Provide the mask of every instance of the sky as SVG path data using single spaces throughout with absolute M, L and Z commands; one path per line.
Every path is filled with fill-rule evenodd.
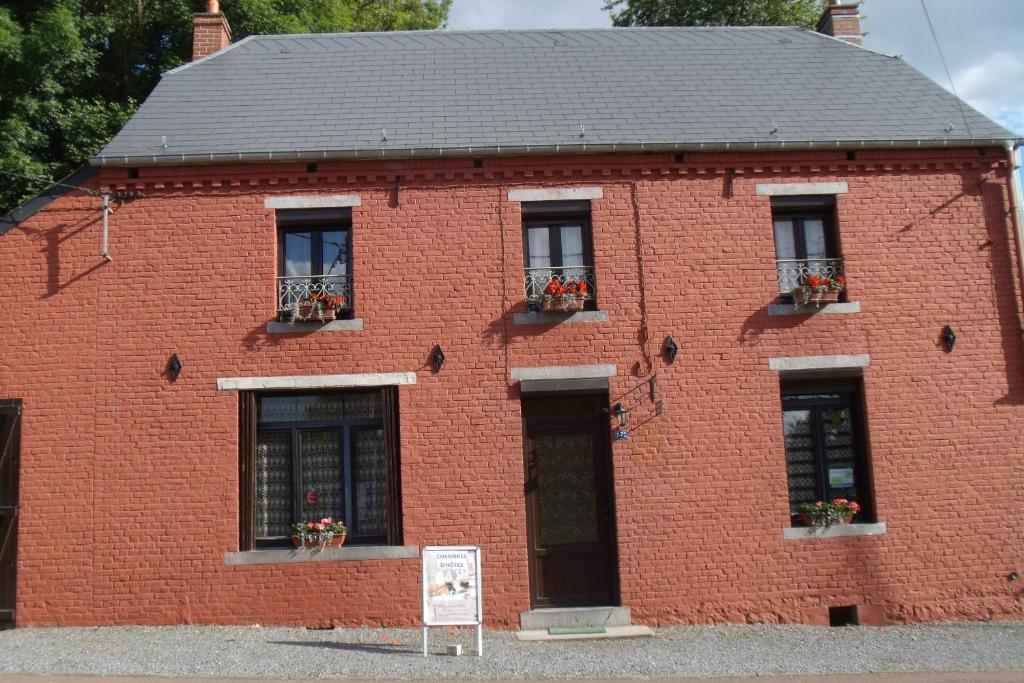
M 924 0 L 957 93 L 972 106 L 1013 131 L 1024 135 L 1024 0 Z M 611 26 L 610 14 L 602 8 L 605 0 L 455 0 L 449 16 L 448 29 L 598 28 Z M 889 54 L 900 55 L 909 63 L 947 89 L 951 87 L 922 7 L 922 0 L 862 0 L 861 9 L 865 46 Z

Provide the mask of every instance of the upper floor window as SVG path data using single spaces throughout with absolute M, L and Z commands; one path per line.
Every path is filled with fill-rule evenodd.
M 289 542 L 294 524 L 330 518 L 344 521 L 348 529 L 347 544 L 401 544 L 398 444 L 397 388 L 387 387 L 371 390 L 298 394 L 292 393 L 242 394 L 242 449 L 242 549 Z
M 571 311 L 594 306 L 596 299 L 596 284 L 594 270 L 589 201 L 574 201 L 566 202 L 552 201 L 548 202 L 526 202 L 522 203 L 526 302 L 534 309 Z
M 772 203 L 774 236 L 779 294 L 791 297 L 798 303 L 837 301 L 845 289 L 845 276 L 835 224 L 835 204 L 833 196 L 809 196 L 805 197 L 775 197 Z
M 857 502 L 862 509 L 854 520 L 869 519 L 872 509 L 868 478 L 860 385 L 859 381 L 837 381 L 826 384 L 782 383 L 783 426 L 791 515 L 797 520 L 800 504 L 843 498 Z
M 278 314 L 282 319 L 303 320 L 328 320 L 337 317 L 351 317 L 353 310 L 351 219 L 351 209 L 344 209 L 279 211 L 277 216 L 278 232 Z

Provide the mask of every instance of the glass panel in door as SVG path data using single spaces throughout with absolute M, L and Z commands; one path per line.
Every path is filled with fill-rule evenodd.
M 547 268 L 551 267 L 551 259 L 549 229 L 545 226 L 538 227 L 530 227 L 527 232 L 528 240 L 528 268 Z
M 345 231 L 324 231 L 322 235 L 322 274 L 326 276 L 342 276 L 347 274 L 348 244 L 349 233 Z
M 284 232 L 285 269 L 284 276 L 312 276 L 312 234 L 308 232 Z
M 575 434 L 537 435 L 534 442 L 536 454 L 540 543 L 542 547 L 572 544 L 592 544 L 600 542 L 599 521 L 594 472 L 594 450 L 593 435 L 586 433 Z
M 583 230 L 581 225 L 560 226 L 561 265 L 565 268 L 565 278 L 585 281 L 584 259 Z
M 830 264 L 826 260 L 828 256 L 824 222 L 820 219 L 803 219 L 803 227 L 807 260 L 807 268 L 808 274 L 826 277 L 833 275 Z
M 776 219 L 773 224 L 777 264 L 777 272 L 778 286 L 781 293 L 787 294 L 799 285 L 802 269 L 802 263 L 797 260 L 797 250 L 794 227 L 794 221 L 790 219 Z

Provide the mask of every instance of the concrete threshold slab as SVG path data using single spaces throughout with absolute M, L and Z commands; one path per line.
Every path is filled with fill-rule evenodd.
M 641 625 L 633 625 L 629 626 L 613 626 L 605 627 L 602 633 L 569 633 L 553 634 L 546 630 L 524 630 L 516 632 L 516 636 L 519 641 L 530 642 L 568 640 L 585 640 L 619 638 L 651 637 L 655 635 L 654 631 L 649 627 Z

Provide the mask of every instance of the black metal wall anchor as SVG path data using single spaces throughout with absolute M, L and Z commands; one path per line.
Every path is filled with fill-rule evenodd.
M 183 366 L 180 360 L 176 354 L 173 354 L 169 359 L 166 370 L 172 383 L 176 381 L 180 375 Z

